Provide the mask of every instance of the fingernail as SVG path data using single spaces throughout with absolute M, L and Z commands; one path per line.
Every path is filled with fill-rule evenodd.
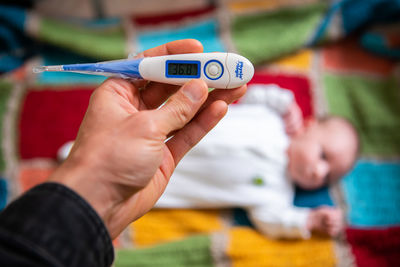
M 192 102 L 197 102 L 201 100 L 204 94 L 204 85 L 202 81 L 196 81 L 194 80 L 187 83 L 183 86 L 182 90 L 185 96 L 189 98 Z

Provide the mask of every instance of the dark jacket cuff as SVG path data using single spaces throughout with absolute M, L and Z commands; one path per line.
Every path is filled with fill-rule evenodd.
M 23 256 L 31 253 L 35 257 L 58 266 L 110 266 L 114 258 L 114 253 L 111 239 L 102 220 L 90 205 L 81 197 L 66 186 L 56 183 L 44 183 L 30 190 L 13 202 L 0 213 L 0 247 L 7 247 L 7 243 L 14 248 L 13 253 L 18 253 L 19 248 Z M 5 236 L 9 240 L 4 244 Z

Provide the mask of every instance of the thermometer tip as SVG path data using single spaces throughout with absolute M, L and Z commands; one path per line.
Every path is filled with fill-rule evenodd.
M 33 73 L 40 73 L 46 71 L 63 71 L 63 66 L 61 65 L 57 65 L 55 66 L 38 66 L 33 68 Z
M 40 73 L 46 71 L 46 67 L 44 66 L 37 66 L 39 67 L 34 67 L 33 69 L 33 73 Z

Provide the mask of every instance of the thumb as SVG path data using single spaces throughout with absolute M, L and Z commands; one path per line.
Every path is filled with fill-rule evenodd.
M 171 132 L 180 129 L 186 125 L 195 115 L 207 98 L 208 94 L 208 88 L 205 82 L 201 80 L 191 80 L 180 88 L 175 94 L 170 97 L 166 103 L 157 110 L 153 111 L 156 113 L 154 117 L 161 130 L 163 134 L 167 135 Z

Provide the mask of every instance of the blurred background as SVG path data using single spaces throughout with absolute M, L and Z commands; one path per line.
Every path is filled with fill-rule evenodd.
M 346 230 L 340 237 L 333 239 L 314 235 L 310 240 L 270 240 L 255 231 L 243 210 L 237 208 L 218 210 L 153 210 L 127 228 L 114 242 L 116 249 L 116 266 L 400 266 L 400 22 L 400 0 L 343 0 L 339 1 L 299 0 L 176 0 L 172 1 L 154 0 L 43 0 L 38 1 L 2 1 L 0 12 L 0 210 L 13 199 L 36 184 L 43 182 L 58 165 L 57 152 L 61 146 L 75 137 L 92 91 L 103 81 L 105 77 L 65 73 L 32 73 L 32 66 L 101 61 L 125 58 L 129 55 L 177 39 L 194 38 L 202 42 L 205 52 L 222 51 L 236 52 L 250 59 L 256 67 L 256 74 L 250 83 L 273 84 L 292 90 L 305 118 L 331 114 L 344 116 L 354 123 L 360 132 L 362 145 L 361 156 L 354 168 L 338 185 L 311 192 L 297 190 L 294 204 L 300 206 L 336 205 L 346 213 Z

